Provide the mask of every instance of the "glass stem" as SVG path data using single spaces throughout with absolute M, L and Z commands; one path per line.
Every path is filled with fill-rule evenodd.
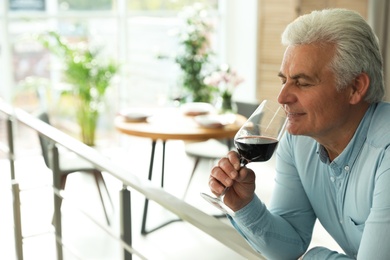
M 240 166 L 242 167 L 246 166 L 246 163 L 247 165 L 250 161 L 241 156 L 240 159 Z
M 222 199 L 223 197 L 229 189 L 229 187 L 225 187 L 225 189 L 223 191 L 218 197 Z

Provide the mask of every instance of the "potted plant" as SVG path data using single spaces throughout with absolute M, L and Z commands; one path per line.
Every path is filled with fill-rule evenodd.
M 179 48 L 174 60 L 180 66 L 182 73 L 180 83 L 184 90 L 188 92 L 189 96 L 186 101 L 199 102 L 204 102 L 211 103 L 213 96 L 213 89 L 203 82 L 206 74 L 205 70 L 210 63 L 210 59 L 213 54 L 210 45 L 210 35 L 213 30 L 212 24 L 210 22 L 207 9 L 201 3 L 197 3 L 186 7 L 179 13 L 179 17 L 183 19 L 183 26 L 178 30 Z
M 39 39 L 42 44 L 55 55 L 63 61 L 65 81 L 70 84 L 70 88 L 63 93 L 72 95 L 76 101 L 76 115 L 77 121 L 80 127 L 82 141 L 86 144 L 91 146 L 95 145 L 95 134 L 100 112 L 104 103 L 104 98 L 107 90 L 114 76 L 118 70 L 118 65 L 113 61 L 102 62 L 99 58 L 99 50 L 93 50 L 84 42 L 76 44 L 72 44 L 65 41 L 56 32 L 49 32 L 46 34 L 40 35 Z

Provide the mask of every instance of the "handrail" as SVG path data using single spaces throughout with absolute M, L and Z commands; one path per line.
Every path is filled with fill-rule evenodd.
M 14 108 L 0 101 L 0 111 L 20 122 L 65 148 L 75 153 L 86 160 L 90 162 L 99 169 L 106 172 L 121 181 L 124 185 L 136 190 L 150 200 L 154 201 L 180 218 L 214 238 L 221 243 L 248 259 L 263 259 L 262 256 L 255 252 L 244 239 L 232 226 L 221 221 L 216 218 L 205 213 L 182 200 L 170 194 L 147 180 L 141 180 L 129 171 L 122 168 L 115 164 L 96 150 L 78 141 L 57 129 L 39 120 L 33 116 L 19 108 Z

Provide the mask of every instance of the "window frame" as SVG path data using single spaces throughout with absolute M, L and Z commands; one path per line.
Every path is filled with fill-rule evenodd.
M 256 20 L 257 0 L 248 0 L 247 4 L 243 5 L 232 0 L 220 0 L 218 12 L 221 28 L 218 36 L 220 40 L 217 48 L 220 61 L 227 63 L 236 69 L 244 76 L 245 80 L 235 94 L 235 99 L 240 100 L 251 101 L 255 101 L 255 86 L 256 79 L 255 75 L 256 67 L 256 30 L 257 22 Z M 7 101 L 11 100 L 13 86 L 15 86 L 13 79 L 14 72 L 12 67 L 7 64 L 12 64 L 11 45 L 9 38 L 9 25 L 13 20 L 28 17 L 32 19 L 50 19 L 52 20 L 70 18 L 74 17 L 79 18 L 110 18 L 117 19 L 118 30 L 124 31 L 127 25 L 127 19 L 130 17 L 148 15 L 160 16 L 165 15 L 170 16 L 176 13 L 168 11 L 128 11 L 126 8 L 126 0 L 117 0 L 115 10 L 105 11 L 74 11 L 60 12 L 58 9 L 57 1 L 46 1 L 46 9 L 44 12 L 40 11 L 8 11 L 8 1 L 3 1 L 0 5 L 0 26 L 1 32 L 0 37 L 1 45 L 5 51 L 1 55 L 1 65 L 3 73 L 0 75 L 3 86 L 9 86 L 8 88 L 4 87 L 0 91 L 0 96 L 3 96 Z M 119 40 L 118 51 L 118 57 L 128 57 L 126 47 L 129 41 L 125 33 L 120 35 L 125 35 Z M 124 85 L 128 84 L 124 81 L 121 83 L 119 97 L 123 94 Z M 127 62 L 123 60 L 118 60 L 121 62 Z

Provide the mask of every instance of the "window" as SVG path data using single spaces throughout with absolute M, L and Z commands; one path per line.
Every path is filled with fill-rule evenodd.
M 42 104 L 38 104 L 41 100 L 33 98 L 35 92 L 42 93 L 50 89 L 52 101 L 56 103 L 62 86 L 61 71 L 61 63 L 53 58 L 33 37 L 51 30 L 56 31 L 69 41 L 76 41 L 85 40 L 91 45 L 100 47 L 103 54 L 108 57 L 112 57 L 118 61 L 121 67 L 120 80 L 115 83 L 115 91 L 111 94 L 110 101 L 113 110 L 118 109 L 117 106 L 140 105 L 156 105 L 168 102 L 177 87 L 178 66 L 171 59 L 158 59 L 157 54 L 161 52 L 172 53 L 177 49 L 176 39 L 168 32 L 180 25 L 176 14 L 185 6 L 190 5 L 196 1 L 147 0 L 27 0 L 9 0 L 9 6 L 5 3 L 1 4 L 0 22 L 2 27 L 6 29 L 0 36 L 2 50 L 10 50 L 10 53 L 0 52 L 2 63 L 0 74 L 1 86 L 0 95 L 7 100 L 17 96 L 16 102 L 27 110 L 31 110 Z M 218 5 L 216 1 L 205 1 L 214 8 L 216 18 Z M 13 66 L 8 65 L 12 59 Z

